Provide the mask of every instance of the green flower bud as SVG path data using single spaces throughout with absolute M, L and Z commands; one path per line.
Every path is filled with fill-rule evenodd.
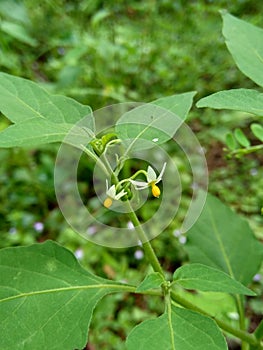
M 111 141 L 115 139 L 117 139 L 117 135 L 113 133 L 110 133 L 103 135 L 101 139 L 103 145 L 105 146 Z
M 125 188 L 126 195 L 121 198 L 122 201 L 126 201 L 131 199 L 133 196 L 133 194 L 130 188 Z
M 105 149 L 105 144 L 104 146 L 101 139 L 99 139 L 96 138 L 90 142 L 91 145 L 95 153 L 99 156 L 101 156 L 103 153 Z
M 109 133 L 107 134 L 102 136 L 102 138 L 97 138 L 93 139 L 90 143 L 95 153 L 99 156 L 101 156 L 105 150 L 106 145 L 111 141 L 115 139 L 117 139 L 117 135 L 113 133 Z

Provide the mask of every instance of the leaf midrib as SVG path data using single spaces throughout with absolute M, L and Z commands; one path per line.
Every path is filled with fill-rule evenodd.
M 127 285 L 111 284 L 97 284 L 95 285 L 85 285 L 75 286 L 65 287 L 50 289 L 36 291 L 32 292 L 22 293 L 18 295 L 11 296 L 0 300 L 0 303 L 5 302 L 12 300 L 28 297 L 39 295 L 50 294 L 71 291 L 81 291 L 95 289 L 115 289 L 123 291 L 131 292 L 135 292 L 136 287 Z
M 219 245 L 221 251 L 224 259 L 226 263 L 229 274 L 234 280 L 235 278 L 231 265 L 231 264 L 226 252 L 222 239 L 218 230 L 217 229 L 212 213 L 211 209 L 208 206 L 208 212 L 212 226 L 214 233 Z
M 40 112 L 36 110 L 28 104 L 26 103 L 16 95 L 11 93 L 9 90 L 5 89 L 3 90 L 8 91 L 8 93 L 12 99 L 14 99 L 18 101 L 24 106 L 39 116 L 40 118 L 45 119 L 46 119 L 43 115 L 39 113 Z M 27 118 L 29 119 L 33 119 L 38 117 L 34 117 L 32 118 Z M 30 86 L 30 90 L 32 94 L 32 90 Z M 47 94 L 44 90 L 43 91 Z

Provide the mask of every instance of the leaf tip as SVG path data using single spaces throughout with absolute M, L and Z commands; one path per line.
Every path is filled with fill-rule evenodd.
M 203 102 L 204 98 L 200 99 L 196 104 L 197 109 L 198 108 L 202 108 L 205 107 L 204 103 Z

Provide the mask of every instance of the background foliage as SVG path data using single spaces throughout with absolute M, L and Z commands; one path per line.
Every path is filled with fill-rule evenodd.
M 222 24 L 218 10 L 225 8 L 234 15 L 257 25 L 263 27 L 262 13 L 263 5 L 261 1 L 176 1 L 162 0 L 132 1 L 128 4 L 124 1 L 70 1 L 62 0 L 37 2 L 30 0 L 19 1 L 2 0 L 0 4 L 1 32 L 0 66 L 2 71 L 38 82 L 49 91 L 69 96 L 96 109 L 111 103 L 125 102 L 131 100 L 147 102 L 170 94 L 197 90 L 196 100 L 211 93 L 232 88 L 258 88 L 238 70 L 226 48 L 221 32 Z M 0 150 L 0 223 L 1 247 L 29 244 L 49 238 L 54 239 L 71 249 L 84 265 L 101 276 L 139 282 L 147 268 L 140 248 L 134 248 L 123 252 L 105 249 L 85 241 L 75 234 L 64 221 L 57 206 L 53 186 L 53 168 L 57 149 L 53 145 L 40 148 Z M 227 160 L 224 156 L 222 142 L 226 133 L 238 127 L 254 142 L 249 126 L 252 120 L 251 115 L 239 112 L 202 110 L 193 108 L 188 122 L 206 149 L 210 178 L 210 191 L 218 196 L 247 218 L 258 237 L 262 238 L 262 218 L 259 213 L 263 202 L 263 186 L 262 154 L 254 154 L 244 158 Z M 134 324 L 161 313 L 157 305 L 146 305 L 143 296 L 112 295 L 100 304 L 92 321 L 90 337 L 90 349 L 114 349 L 123 349 L 120 339 L 124 339 Z M 177 223 L 181 220 L 180 214 L 166 233 L 153 243 L 168 273 L 188 259 L 183 246 L 185 239 L 176 232 Z M 87 170 L 91 165 L 83 160 L 83 171 L 80 175 L 80 188 L 84 195 L 89 196 L 91 192 Z M 180 170 L 184 188 L 187 192 L 191 184 L 184 165 L 171 147 L 170 151 Z M 247 313 L 252 313 L 256 323 L 263 311 L 261 301 L 254 300 L 248 307 Z M 1 117 L 0 130 L 6 127 L 8 121 Z M 256 282 L 256 288 L 262 289 L 263 280 Z

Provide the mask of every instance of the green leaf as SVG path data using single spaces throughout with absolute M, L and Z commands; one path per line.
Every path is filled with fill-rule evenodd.
M 7 21 L 1 21 L 1 25 L 0 29 L 14 38 L 26 44 L 28 44 L 33 47 L 37 45 L 37 41 L 28 33 L 24 26 L 23 26 L 19 24 Z
M 252 132 L 256 138 L 257 137 L 262 143 L 263 141 L 263 127 L 261 125 L 254 123 L 250 126 Z
M 145 278 L 140 284 L 137 288 L 136 291 L 137 293 L 151 289 L 160 287 L 164 280 L 159 272 L 155 272 L 146 276 Z
M 25 25 L 29 23 L 29 16 L 28 18 L 27 8 L 24 3 L 19 3 L 14 0 L 1 0 L 0 3 L 0 13 L 2 16 L 2 18 L 11 18 L 16 22 L 20 22 L 25 24 Z
M 262 29 L 244 21 L 237 18 L 227 13 L 222 14 L 223 20 L 223 34 L 225 38 L 226 45 L 239 69 L 247 76 L 259 85 L 263 87 L 263 29 Z
M 219 292 L 207 292 L 199 291 L 193 294 L 191 291 L 187 292 L 182 288 L 176 288 L 174 291 L 176 295 L 178 295 L 196 306 L 205 312 L 210 315 L 216 315 L 217 318 L 224 322 L 229 323 L 238 328 L 239 326 L 239 320 L 238 316 L 236 300 L 232 294 L 223 293 Z
M 244 147 L 248 147 L 250 146 L 250 142 L 246 136 L 240 128 L 238 128 L 234 130 L 234 135 L 236 139 L 239 143 L 240 145 Z
M 71 124 L 61 123 L 53 123 L 48 120 L 40 118 L 34 118 L 10 126 L 4 130 L 0 134 L 0 147 L 15 147 L 26 146 L 28 147 L 43 144 L 55 142 L 61 142 L 70 132 L 70 136 L 67 137 L 67 143 L 76 146 L 83 144 L 85 145 L 91 138 L 90 138 L 85 130 L 79 127 L 76 127 Z
M 195 349 L 210 350 L 227 350 L 227 345 L 224 337 L 214 321 L 209 318 L 189 310 L 172 306 L 172 309 L 170 315 L 168 312 L 156 319 L 144 321 L 133 329 L 129 335 L 126 342 L 127 350 L 143 350 L 147 349 L 156 350 L 191 350 Z
M 188 92 L 188 93 L 165 97 L 147 104 L 142 105 L 129 111 L 121 116 L 116 125 L 115 131 L 120 139 L 122 139 L 128 149 L 137 150 L 147 149 L 163 143 L 172 138 L 177 130 L 185 119 L 191 107 L 195 92 Z
M 236 149 L 237 148 L 237 144 L 236 140 L 233 135 L 232 133 L 227 133 L 226 136 L 225 141 L 228 148 L 232 151 Z
M 208 195 L 206 203 L 199 218 L 193 226 L 188 232 L 188 237 L 185 248 L 189 255 L 191 263 L 199 263 L 213 267 L 223 271 L 230 275 L 231 277 L 245 285 L 249 284 L 256 273 L 257 273 L 262 262 L 263 254 L 263 246 L 255 237 L 247 222 L 219 200 L 211 195 Z
M 243 111 L 249 113 L 263 117 L 263 94 L 257 91 L 250 89 L 232 89 L 234 90 L 221 91 L 206 97 L 205 97 L 198 101 L 197 106 L 199 108 L 207 107 L 215 109 L 226 109 Z
M 25 121 L 26 119 L 39 118 L 47 119 L 55 123 L 70 123 L 74 124 L 84 117 L 84 116 L 91 115 L 91 108 L 80 104 L 74 100 L 65 96 L 51 95 L 45 90 L 32 81 L 10 75 L 4 73 L 0 73 L 0 107 L 3 114 L 14 123 Z M 91 116 L 88 127 L 93 130 L 94 128 L 94 123 Z
M 1 286 L 0 297 L 1 331 L 0 346 L 1 350 L 15 349 L 20 350 L 61 349 L 66 350 L 81 349 L 86 345 L 89 326 L 94 308 L 100 299 L 106 294 L 114 291 L 129 290 L 129 287 L 100 278 L 84 270 L 71 252 L 51 241 L 26 247 L 7 248 L 0 251 L 0 282 Z
M 259 340 L 263 339 L 263 320 L 262 320 L 256 329 L 254 333 L 257 339 L 261 339 Z
M 3 73 L 0 73 L 0 110 L 9 120 L 16 124 L 9 127 L 0 133 L 0 147 L 7 147 L 20 146 L 29 145 L 27 146 L 53 142 L 61 142 L 71 129 L 73 134 L 68 137 L 67 142 L 73 144 L 88 143 L 91 138 L 92 130 L 94 130 L 94 120 L 89 106 L 82 105 L 70 98 L 62 96 L 48 94 L 47 92 L 36 84 L 30 81 Z M 74 125 L 82 120 L 82 125 Z
M 175 95 L 161 98 L 150 103 L 155 104 L 172 112 L 179 116 L 182 120 L 185 120 L 191 108 L 193 102 L 193 98 L 196 94 L 195 90 L 194 92 L 189 92 Z
M 194 289 L 204 291 L 224 292 L 228 293 L 237 294 L 252 295 L 252 296 L 256 295 L 254 292 L 244 286 L 239 282 L 230 277 L 229 275 L 217 269 L 201 264 L 196 263 L 194 264 L 189 264 L 182 266 L 176 270 L 173 276 L 174 281 L 179 284 L 183 287 L 187 289 Z

